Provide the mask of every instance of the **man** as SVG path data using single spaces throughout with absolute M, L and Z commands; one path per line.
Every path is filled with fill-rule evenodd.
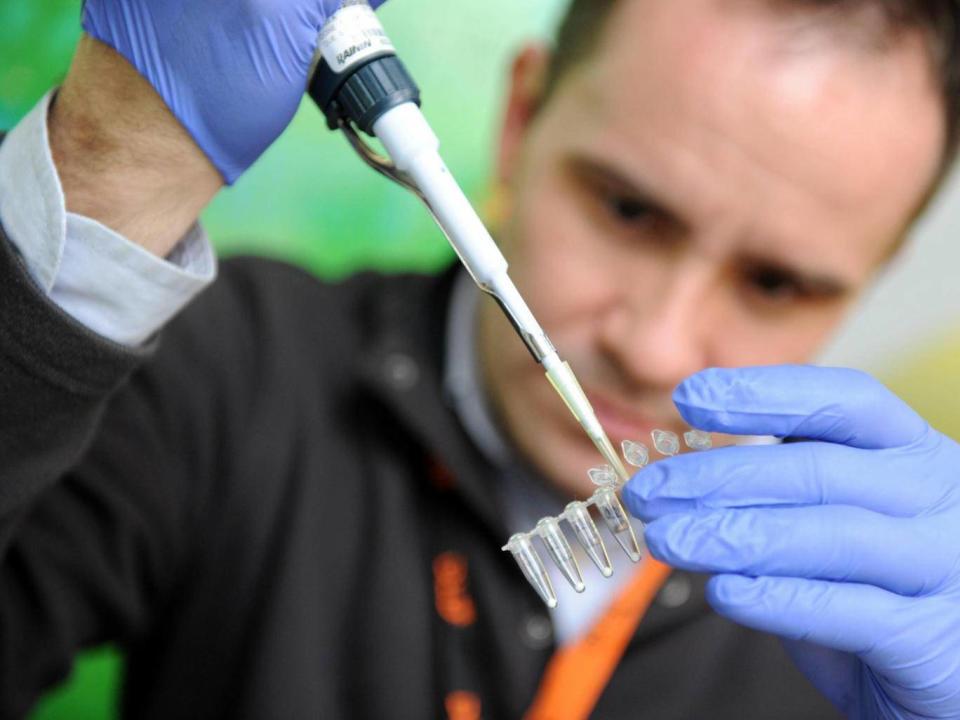
M 614 440 L 641 439 L 656 427 L 807 440 L 770 447 L 732 447 L 662 461 L 639 473 L 623 493 L 630 508 L 646 522 L 649 549 L 686 583 L 652 604 L 668 572 L 654 561 L 590 584 L 584 605 L 543 622 L 543 607 L 499 546 L 509 533 L 589 490 L 584 471 L 598 460 L 499 315 L 454 271 L 438 279 L 359 277 L 340 286 L 326 286 L 288 268 L 257 261 L 229 262 L 213 287 L 156 338 L 154 334 L 212 274 L 213 259 L 194 220 L 223 182 L 234 180 L 283 130 L 301 97 L 318 30 L 332 7 L 312 0 L 255 0 L 203 3 L 87 0 L 84 41 L 51 110 L 43 103 L 0 148 L 2 392 L 3 646 L 0 701 L 5 715 L 21 715 L 41 688 L 63 675 L 76 648 L 112 638 L 128 652 L 124 710 L 134 717 L 652 717 L 809 718 L 845 714 L 871 718 L 960 717 L 958 570 L 960 451 L 871 379 L 856 372 L 781 365 L 807 361 L 896 246 L 935 188 L 955 150 L 957 121 L 957 3 L 580 0 L 572 6 L 554 57 L 528 49 L 515 64 L 499 158 L 501 238 L 518 285 L 583 382 Z M 736 626 L 708 609 L 705 596 L 723 616 L 786 639 L 793 667 L 775 637 Z M 686 571 L 716 574 L 706 586 Z

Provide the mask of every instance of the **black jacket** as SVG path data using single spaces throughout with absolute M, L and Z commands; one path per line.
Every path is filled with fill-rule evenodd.
M 341 285 L 327 285 L 291 267 L 251 259 L 226 262 L 220 279 L 146 350 L 130 351 L 93 336 L 48 302 L 0 233 L 0 715 L 22 717 L 41 691 L 64 677 L 78 649 L 112 640 L 127 653 L 123 713 L 135 718 L 445 718 L 444 700 L 452 690 L 476 692 L 485 718 L 521 718 L 553 649 L 549 637 L 530 632 L 545 610 L 501 546 L 507 536 L 490 485 L 491 470 L 463 433 L 441 392 L 442 332 L 452 278 L 359 276 Z M 596 710 L 596 718 L 821 718 L 835 714 L 790 664 L 776 640 L 734 626 L 712 613 L 703 601 L 702 581 L 695 578 L 693 599 L 674 610 L 654 602 Z M 433 558 L 454 552 L 467 561 L 466 588 L 477 618 L 468 626 L 452 625 L 437 615 Z

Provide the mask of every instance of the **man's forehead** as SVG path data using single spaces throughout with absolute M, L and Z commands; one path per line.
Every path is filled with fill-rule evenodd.
M 772 190 L 764 176 L 820 207 L 820 214 L 851 215 L 859 235 L 892 240 L 911 217 L 938 168 L 943 130 L 942 114 L 921 38 L 903 38 L 901 46 L 880 51 L 816 41 L 805 44 L 787 31 L 797 23 L 782 23 L 763 2 L 704 0 L 664 3 L 657 0 L 623 0 L 611 18 L 604 37 L 577 80 L 584 121 L 597 123 L 598 142 L 617 143 L 622 162 L 648 174 L 654 183 L 672 182 L 660 170 L 676 175 L 674 187 L 661 188 L 666 193 L 703 192 L 709 202 L 709 188 L 690 187 L 676 164 L 699 164 L 732 182 L 744 181 L 743 192 Z M 709 172 L 699 178 L 710 183 Z
M 783 10 L 794 3 L 759 0 L 689 0 L 667 3 L 657 0 L 622 0 L 617 6 L 595 56 L 610 81 L 600 81 L 600 91 L 608 97 L 634 101 L 648 107 L 672 103 L 686 103 L 712 114 L 742 108 L 745 100 L 751 113 L 765 108 L 772 119 L 809 110 L 831 109 L 869 117 L 872 125 L 881 119 L 872 109 L 902 114 L 910 122 L 925 103 L 934 127 L 920 129 L 939 142 L 942 126 L 940 93 L 921 31 L 905 31 L 881 48 L 850 39 L 864 35 L 851 31 L 830 32 L 827 19 L 804 20 L 811 12 Z M 833 16 L 833 26 L 842 21 L 839 16 Z

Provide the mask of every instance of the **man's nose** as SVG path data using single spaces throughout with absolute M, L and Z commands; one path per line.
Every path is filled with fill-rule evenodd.
M 648 282 L 638 281 L 622 288 L 617 301 L 610 309 L 603 322 L 600 342 L 604 352 L 622 375 L 625 382 L 645 387 L 672 389 L 685 378 L 707 366 L 709 358 L 708 344 L 711 325 L 716 325 L 710 296 L 713 285 L 709 270 L 704 264 L 678 262 Z

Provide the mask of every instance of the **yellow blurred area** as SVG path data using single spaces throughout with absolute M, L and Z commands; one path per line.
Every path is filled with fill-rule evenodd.
M 898 368 L 883 379 L 889 387 L 907 402 L 936 429 L 955 439 L 960 441 L 960 328 L 958 328 L 901 364 Z

